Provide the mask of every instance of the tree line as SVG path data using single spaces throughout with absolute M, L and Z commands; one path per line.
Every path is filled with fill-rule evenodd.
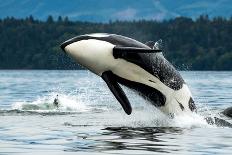
M 164 55 L 173 65 L 182 70 L 232 70 L 232 18 L 228 19 L 221 17 L 216 17 L 210 20 L 207 15 L 203 15 L 195 20 L 184 17 L 180 17 L 173 19 L 161 21 L 148 20 L 130 21 L 110 21 L 107 23 L 96 23 L 76 21 L 71 21 L 66 17 L 59 17 L 55 20 L 52 16 L 48 16 L 47 20 L 43 21 L 35 19 L 31 16 L 23 19 L 16 19 L 12 17 L 8 17 L 0 20 L 0 69 L 82 69 L 66 55 L 62 51 L 58 45 L 64 41 L 72 37 L 83 34 L 100 32 L 105 33 L 112 33 L 124 35 L 133 38 L 142 42 L 151 41 L 162 39 L 164 43 Z

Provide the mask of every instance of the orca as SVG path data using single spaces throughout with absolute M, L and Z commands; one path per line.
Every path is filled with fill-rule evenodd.
M 211 125 L 216 125 L 218 127 L 227 127 L 232 128 L 232 124 L 225 120 L 217 117 L 206 117 L 205 119 L 208 124 Z
M 230 117 L 232 118 L 232 107 L 229 107 L 227 108 L 222 112 L 225 116 Z
M 179 73 L 170 62 L 166 60 L 162 53 L 159 42 L 154 42 L 150 41 L 145 44 L 133 39 L 121 35 L 102 33 L 96 33 L 92 34 L 87 34 L 78 36 L 70 39 L 64 42 L 60 45 L 61 49 L 77 62 L 99 76 L 104 80 L 115 97 L 121 105 L 125 112 L 130 115 L 132 111 L 132 108 L 129 100 L 120 85 L 123 85 L 133 90 L 157 107 L 166 114 L 177 115 L 183 113 L 191 113 L 196 111 L 196 107 L 190 91 L 187 85 Z

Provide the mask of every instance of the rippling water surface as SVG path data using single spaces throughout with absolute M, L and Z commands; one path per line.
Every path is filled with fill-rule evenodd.
M 198 114 L 194 114 L 190 116 L 180 116 L 174 119 L 168 118 L 158 110 L 147 102 L 129 90 L 125 88 L 133 107 L 133 112 L 131 116 L 126 115 L 119 104 L 108 89 L 105 83 L 98 77 L 86 71 L 14 71 L 2 70 L 0 73 L 0 154 L 78 154 L 164 154 L 168 153 L 179 154 L 231 154 L 232 150 L 232 139 L 231 128 L 208 125 L 203 117 L 217 117 L 232 122 L 230 118 L 223 116 L 220 112 L 226 108 L 232 106 L 232 72 L 181 72 L 185 80 L 188 84 L 197 103 L 198 109 Z M 53 106 L 53 101 L 57 94 L 59 95 L 59 107 Z

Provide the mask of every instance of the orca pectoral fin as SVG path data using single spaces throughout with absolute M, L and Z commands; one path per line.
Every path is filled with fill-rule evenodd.
M 123 108 L 125 112 L 129 115 L 131 114 L 132 110 L 131 105 L 123 90 L 120 86 L 115 79 L 115 78 L 112 72 L 111 71 L 107 71 L 101 74 L 103 75 L 101 76 L 108 86 L 111 91 L 119 102 Z

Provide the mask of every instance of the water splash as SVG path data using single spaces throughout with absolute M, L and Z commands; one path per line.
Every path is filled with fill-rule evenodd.
M 79 94 L 78 95 L 71 93 L 71 94 L 57 93 L 53 92 L 45 96 L 39 97 L 35 101 L 31 102 L 18 102 L 12 105 L 12 110 L 8 112 L 14 113 L 28 114 L 26 115 L 37 114 L 58 115 L 75 114 L 79 118 L 84 120 L 81 125 L 89 125 L 111 127 L 130 127 L 134 128 L 141 127 L 172 127 L 189 128 L 193 128 L 197 127 L 202 128 L 216 127 L 215 122 L 211 123 L 211 125 L 208 124 L 205 118 L 208 117 L 214 118 L 215 117 L 221 117 L 217 114 L 214 114 L 208 109 L 202 106 L 199 113 L 184 114 L 182 115 L 176 116 L 173 118 L 166 115 L 152 105 L 147 101 L 137 96 L 133 103 L 136 102 L 133 106 L 133 111 L 131 115 L 126 115 L 118 103 L 109 99 L 105 99 L 103 103 L 99 98 L 97 103 L 91 100 L 88 96 Z M 57 94 L 58 94 L 59 106 L 57 107 L 53 102 Z M 70 126 L 78 126 L 81 124 L 76 124 L 76 122 L 66 122 L 66 124 L 70 124 Z M 1 112 L 5 114 L 7 112 L 3 111 Z M 130 96 L 134 96 L 133 92 Z
M 176 116 L 173 118 L 165 114 L 153 106 L 151 105 L 146 105 L 146 107 L 145 108 L 140 110 L 136 109 L 130 116 L 125 115 L 118 112 L 117 114 L 112 112 L 111 113 L 110 115 L 107 115 L 104 117 L 109 118 L 105 123 L 104 121 L 104 125 L 110 126 L 131 127 L 135 128 L 140 127 L 170 127 L 191 128 L 195 128 L 200 127 L 198 128 L 203 128 L 216 127 L 213 125 L 209 125 L 205 119 L 202 115 L 196 113 L 179 115 L 180 116 Z M 112 121 L 115 120 L 117 121 Z
M 56 111 L 65 112 L 85 112 L 90 110 L 90 108 L 86 106 L 83 102 L 76 97 L 74 96 L 62 94 L 59 94 L 58 101 L 58 106 L 57 106 L 53 103 L 55 98 L 56 98 L 57 93 L 52 93 L 47 96 L 40 97 L 35 100 L 36 101 L 30 102 L 18 102 L 12 105 L 12 109 L 17 110 L 27 111 L 48 112 Z

